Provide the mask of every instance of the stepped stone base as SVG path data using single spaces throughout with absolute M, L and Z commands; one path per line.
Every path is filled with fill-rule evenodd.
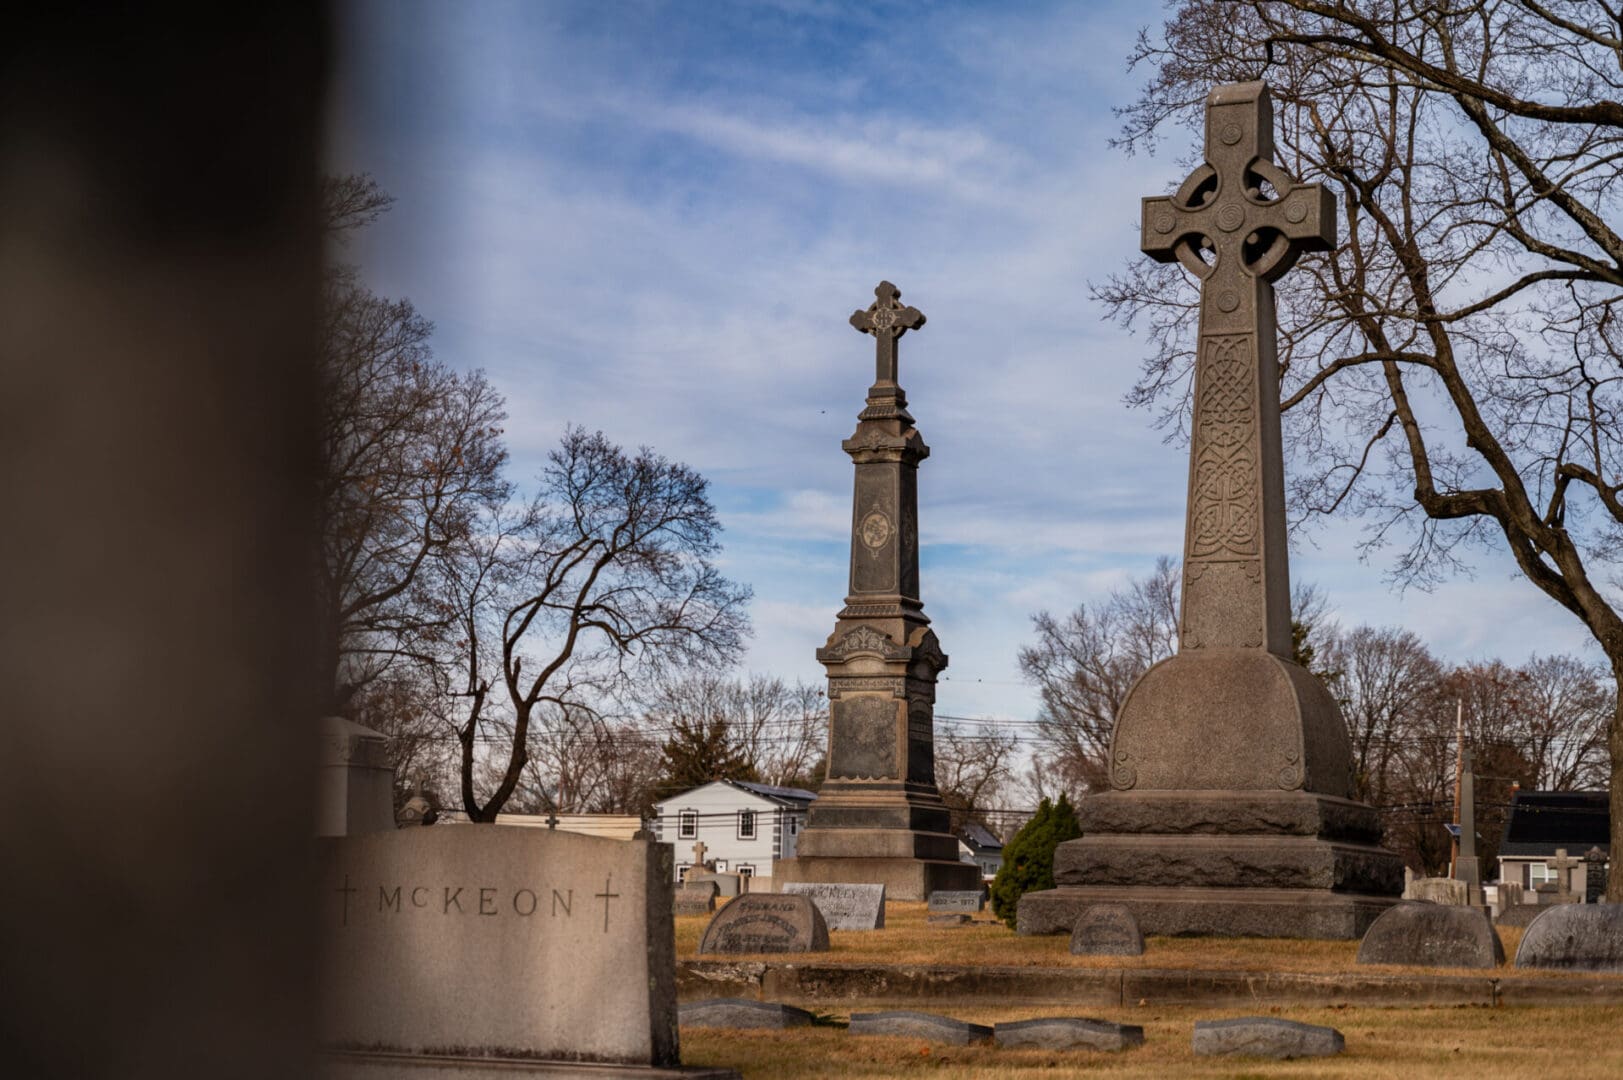
M 775 889 L 789 882 L 883 884 L 888 900 L 925 901 L 931 892 L 941 890 L 968 890 L 981 888 L 982 878 L 979 867 L 964 862 L 897 857 L 830 856 L 825 857 L 798 856 L 793 858 L 773 860 L 773 881 Z
M 1059 846 L 1055 856 L 1056 889 L 1022 896 L 1017 919 L 1019 933 L 1069 933 L 1083 909 L 1098 902 L 1127 904 L 1146 935 L 1206 935 L 1350 939 L 1360 937 L 1377 916 L 1398 902 L 1404 881 L 1401 859 L 1378 845 L 1380 824 L 1373 808 L 1345 799 L 1296 791 L 1161 791 L 1111 792 L 1083 799 L 1078 814 L 1085 836 Z

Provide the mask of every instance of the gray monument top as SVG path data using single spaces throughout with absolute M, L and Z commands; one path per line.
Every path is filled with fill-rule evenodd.
M 905 398 L 898 384 L 898 341 L 907 330 L 921 328 L 927 320 L 917 308 L 900 304 L 900 291 L 888 281 L 882 281 L 874 290 L 876 299 L 867 309 L 854 312 L 849 321 L 858 331 L 870 334 L 875 338 L 876 354 L 875 382 L 869 398 L 880 396 L 899 399 L 898 404 L 905 405 Z

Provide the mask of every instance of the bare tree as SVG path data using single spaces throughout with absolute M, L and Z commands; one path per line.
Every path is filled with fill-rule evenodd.
M 1011 727 L 994 721 L 951 721 L 937 718 L 934 733 L 934 760 L 937 786 L 951 813 L 951 826 L 956 834 L 970 820 L 989 826 L 988 812 L 1002 807 L 1007 801 L 1006 797 L 1016 780 L 1019 741 Z
M 1075 795 L 1109 786 L 1105 766 L 1116 713 L 1133 683 L 1148 667 L 1172 655 L 1177 649 L 1179 570 L 1171 558 L 1161 557 L 1149 577 L 1131 581 L 1091 609 L 1084 603 L 1061 621 L 1045 610 L 1032 617 L 1038 641 L 1018 654 L 1022 673 L 1039 691 L 1037 754 L 1043 765 L 1037 785 Z
M 361 711 L 355 695 L 388 672 L 411 683 L 416 676 L 400 674 L 400 663 L 433 662 L 452 613 L 439 601 L 440 583 L 431 580 L 444 562 L 438 557 L 467 535 L 472 523 L 506 498 L 503 401 L 480 372 L 457 373 L 434 359 L 429 343 L 433 326 L 406 301 L 381 298 L 362 285 L 357 268 L 333 258 L 324 280 L 322 448 L 324 654 L 331 694 L 328 710 L 344 715 Z M 334 246 L 387 210 L 391 200 L 367 177 L 329 179 L 324 191 L 328 233 Z M 376 703 L 365 707 L 376 718 L 387 712 Z M 384 693 L 398 700 L 399 683 Z
M 1615 712 L 1617 687 L 1604 667 L 1572 656 L 1557 655 L 1533 658 L 1519 670 L 1522 675 L 1521 700 L 1525 723 L 1525 751 L 1537 770 L 1532 786 L 1548 790 L 1579 790 L 1606 786 L 1606 734 L 1608 721 Z
M 602 721 L 598 708 L 628 690 L 632 679 L 669 669 L 721 667 L 736 659 L 749 628 L 744 608 L 751 592 L 723 577 L 714 565 L 720 528 L 703 476 L 646 448 L 631 455 L 599 434 L 572 427 L 549 456 L 536 496 L 521 513 L 511 513 L 448 557 L 462 567 L 461 652 L 466 678 L 460 692 L 466 704 L 456 735 L 461 745 L 460 796 L 471 821 L 491 822 L 523 780 L 536 741 L 565 738 Z
M 1337 697 L 1349 732 L 1353 754 L 1355 797 L 1378 806 L 1387 806 L 1394 796 L 1394 769 L 1404 742 L 1418 729 L 1423 711 L 1434 709 L 1443 670 L 1422 641 L 1410 631 L 1362 626 L 1330 636 L 1324 649 L 1324 664 L 1336 672 L 1331 689 Z
M 1198 128 L 1202 101 L 1213 83 L 1267 79 L 1279 109 L 1275 159 L 1300 177 L 1329 184 L 1341 206 L 1344 234 L 1337 251 L 1309 258 L 1280 287 L 1282 403 L 1296 463 L 1291 499 L 1298 513 L 1368 514 L 1371 546 L 1403 542 L 1392 569 L 1405 582 L 1427 584 L 1457 569 L 1473 543 L 1507 550 L 1527 579 L 1583 623 L 1606 655 L 1614 682 L 1623 677 L 1623 628 L 1616 571 L 1623 544 L 1623 326 L 1623 237 L 1616 226 L 1623 145 L 1623 28 L 1607 3 L 1396 0 L 1354 4 L 1332 0 L 1181 0 L 1158 37 L 1143 33 L 1132 59 L 1153 69 L 1143 94 L 1125 111 L 1124 148 L 1148 147 L 1169 123 Z M 1164 422 L 1183 424 L 1192 352 L 1194 291 L 1178 272 L 1139 263 L 1095 291 L 1120 319 L 1141 327 L 1152 349 L 1131 400 L 1162 405 Z M 1609 723 L 1614 843 L 1623 837 L 1623 721 L 1614 707 Z M 1622 859 L 1612 867 L 1607 897 L 1623 902 Z

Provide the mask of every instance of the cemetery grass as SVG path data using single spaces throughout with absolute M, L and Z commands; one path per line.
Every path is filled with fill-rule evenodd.
M 1264 1014 L 1334 1027 L 1345 1035 L 1347 1052 L 1333 1058 L 1281 1062 L 1252 1058 L 1196 1058 L 1189 1047 L 1194 1021 L 1256 1014 L 1257 1010 L 1182 1008 L 1083 1010 L 1047 1007 L 935 1009 L 964 1020 L 986 1024 L 1041 1016 L 1084 1015 L 1145 1027 L 1145 1045 L 1124 1052 L 1004 1050 L 991 1046 L 945 1047 L 905 1038 L 852 1037 L 843 1029 L 850 1013 L 867 1007 L 842 1003 L 841 1012 L 821 1015 L 819 1025 L 785 1031 L 734 1031 L 684 1028 L 680 1034 L 684 1064 L 737 1068 L 746 1079 L 800 1080 L 924 1076 L 948 1080 L 1095 1075 L 1126 1078 L 1177 1077 L 1233 1077 L 1484 1078 L 1546 1075 L 1555 1060 L 1564 1080 L 1623 1076 L 1623 1042 L 1614 1037 L 1623 1020 L 1623 1005 L 1574 1009 L 1472 1007 L 1407 1009 L 1265 1009 Z
M 914 965 L 1003 966 L 1249 971 L 1308 973 L 1406 973 L 1469 976 L 1472 970 L 1356 964 L 1358 941 L 1147 937 L 1143 957 L 1072 957 L 1065 935 L 1020 936 L 993 919 L 989 909 L 968 926 L 945 928 L 927 925 L 927 908 L 923 903 L 887 902 L 885 930 L 875 932 L 831 931 L 829 952 L 759 958 L 787 962 Z M 680 959 L 741 959 L 737 957 L 699 957 L 696 950 L 710 916 L 676 917 L 676 953 Z M 1497 970 L 1507 973 L 1523 931 L 1517 928 L 1499 928 L 1508 963 Z M 1577 974 L 1514 969 L 1519 977 L 1586 978 Z

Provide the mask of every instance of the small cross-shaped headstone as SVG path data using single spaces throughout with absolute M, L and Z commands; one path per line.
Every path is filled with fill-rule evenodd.
M 1178 261 L 1202 282 L 1191 441 L 1191 472 L 1186 525 L 1180 648 L 1260 648 L 1289 659 L 1291 640 L 1273 282 L 1304 252 L 1329 249 L 1335 240 L 1335 202 L 1320 184 L 1300 184 L 1272 163 L 1272 109 L 1266 85 L 1256 82 L 1215 87 L 1206 100 L 1205 161 L 1172 196 L 1143 199 L 1141 250 L 1161 262 Z
M 695 866 L 702 869 L 705 865 L 705 856 L 707 849 L 705 844 L 701 841 L 696 841 L 693 847 L 693 854 Z
M 918 309 L 900 304 L 900 291 L 888 281 L 883 281 L 874 289 L 876 301 L 866 309 L 854 312 L 849 320 L 852 326 L 862 332 L 872 334 L 876 342 L 876 378 L 869 397 L 876 396 L 875 391 L 892 391 L 898 386 L 898 340 L 907 330 L 921 328 L 927 320 Z
M 1569 857 L 1566 848 L 1558 848 L 1554 857 L 1547 860 L 1548 867 L 1557 873 L 1557 888 L 1559 893 L 1564 895 L 1572 893 L 1571 882 L 1571 871 L 1581 864 L 1583 860 L 1575 857 Z

